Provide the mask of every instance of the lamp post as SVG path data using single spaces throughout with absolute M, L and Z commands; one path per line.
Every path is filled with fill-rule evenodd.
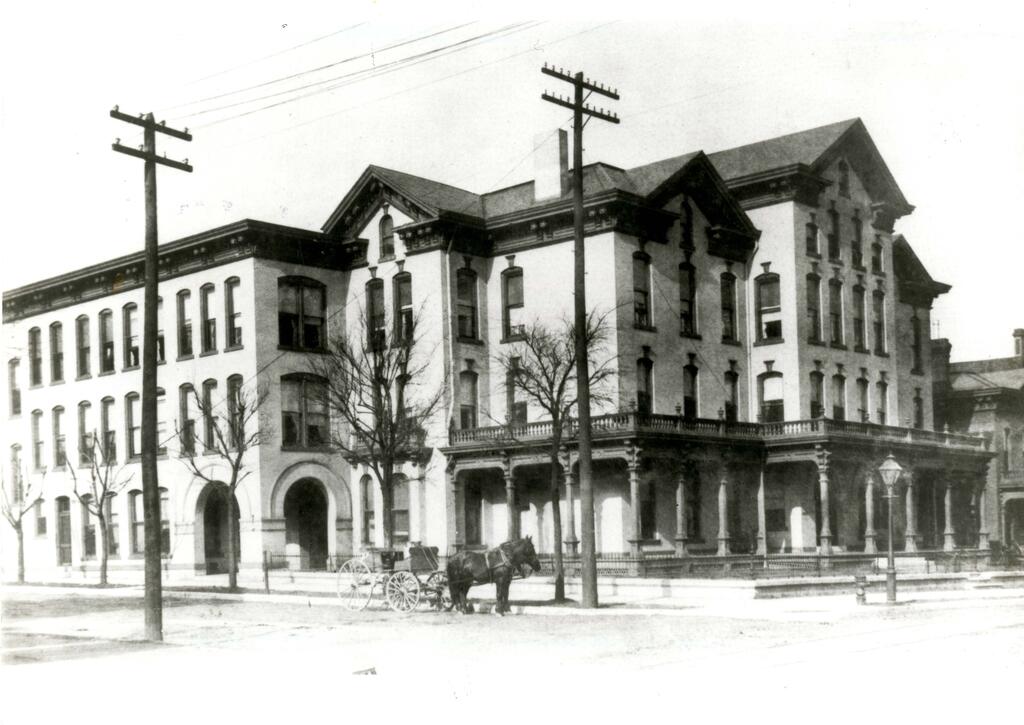
M 886 497 L 888 501 L 888 557 L 886 575 L 886 604 L 892 605 L 896 603 L 896 573 L 894 564 L 893 505 L 896 496 L 895 488 L 903 469 L 896 461 L 891 452 L 878 469 L 881 478 L 886 490 Z

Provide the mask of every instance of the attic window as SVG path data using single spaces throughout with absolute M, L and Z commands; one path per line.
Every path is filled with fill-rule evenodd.
M 845 161 L 840 161 L 838 165 L 839 175 L 839 194 L 845 197 L 849 197 L 850 193 L 849 188 L 849 167 Z
M 380 246 L 380 257 L 383 258 L 393 257 L 395 253 L 393 219 L 389 214 L 385 214 L 381 219 L 379 224 Z

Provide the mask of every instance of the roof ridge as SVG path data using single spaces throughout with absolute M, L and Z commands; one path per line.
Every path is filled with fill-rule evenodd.
M 479 197 L 482 194 L 443 181 L 439 181 L 433 178 L 400 170 L 382 166 L 377 164 L 369 164 L 369 168 L 386 172 L 399 174 L 416 178 L 425 181 L 452 189 L 460 192 L 474 195 Z
M 710 155 L 742 149 L 747 147 L 760 145 L 771 142 L 796 137 L 830 128 L 845 126 L 847 129 L 858 122 L 862 122 L 861 117 L 853 117 L 842 121 L 838 121 L 775 136 L 717 150 L 708 154 Z

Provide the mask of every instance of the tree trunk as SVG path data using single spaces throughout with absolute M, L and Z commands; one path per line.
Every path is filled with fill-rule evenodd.
M 235 509 L 235 501 L 234 488 L 230 487 L 228 492 L 227 513 L 228 522 L 227 529 L 227 536 L 228 572 L 229 578 L 228 587 L 230 591 L 234 591 L 238 589 L 237 574 L 237 565 L 238 555 L 235 544 L 236 538 L 236 529 L 237 523 L 234 515 Z
M 560 490 L 561 472 L 558 457 L 561 440 L 561 421 L 553 420 L 553 435 L 550 453 L 550 495 L 553 506 L 552 512 L 553 534 L 553 555 L 555 586 L 555 602 L 561 602 L 565 600 L 564 566 L 563 556 L 562 527 L 560 507 Z
M 381 521 L 385 550 L 391 551 L 393 546 L 393 502 L 394 498 L 393 483 L 393 463 L 384 460 L 382 470 L 381 487 L 382 503 Z
M 100 576 L 99 585 L 104 588 L 108 583 L 108 531 L 105 517 L 102 513 L 97 516 L 98 525 L 100 529 Z
M 25 584 L 24 544 L 23 538 L 23 529 L 22 522 L 19 520 L 16 526 L 14 527 L 17 535 L 17 541 L 18 553 L 17 566 L 18 584 Z

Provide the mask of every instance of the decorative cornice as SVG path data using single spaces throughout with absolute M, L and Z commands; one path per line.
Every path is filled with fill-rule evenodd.
M 811 206 L 817 206 L 820 193 L 833 182 L 815 174 L 805 164 L 794 164 L 768 171 L 730 179 L 726 182 L 729 189 L 738 200 L 743 209 L 747 210 L 787 201 L 794 201 Z

